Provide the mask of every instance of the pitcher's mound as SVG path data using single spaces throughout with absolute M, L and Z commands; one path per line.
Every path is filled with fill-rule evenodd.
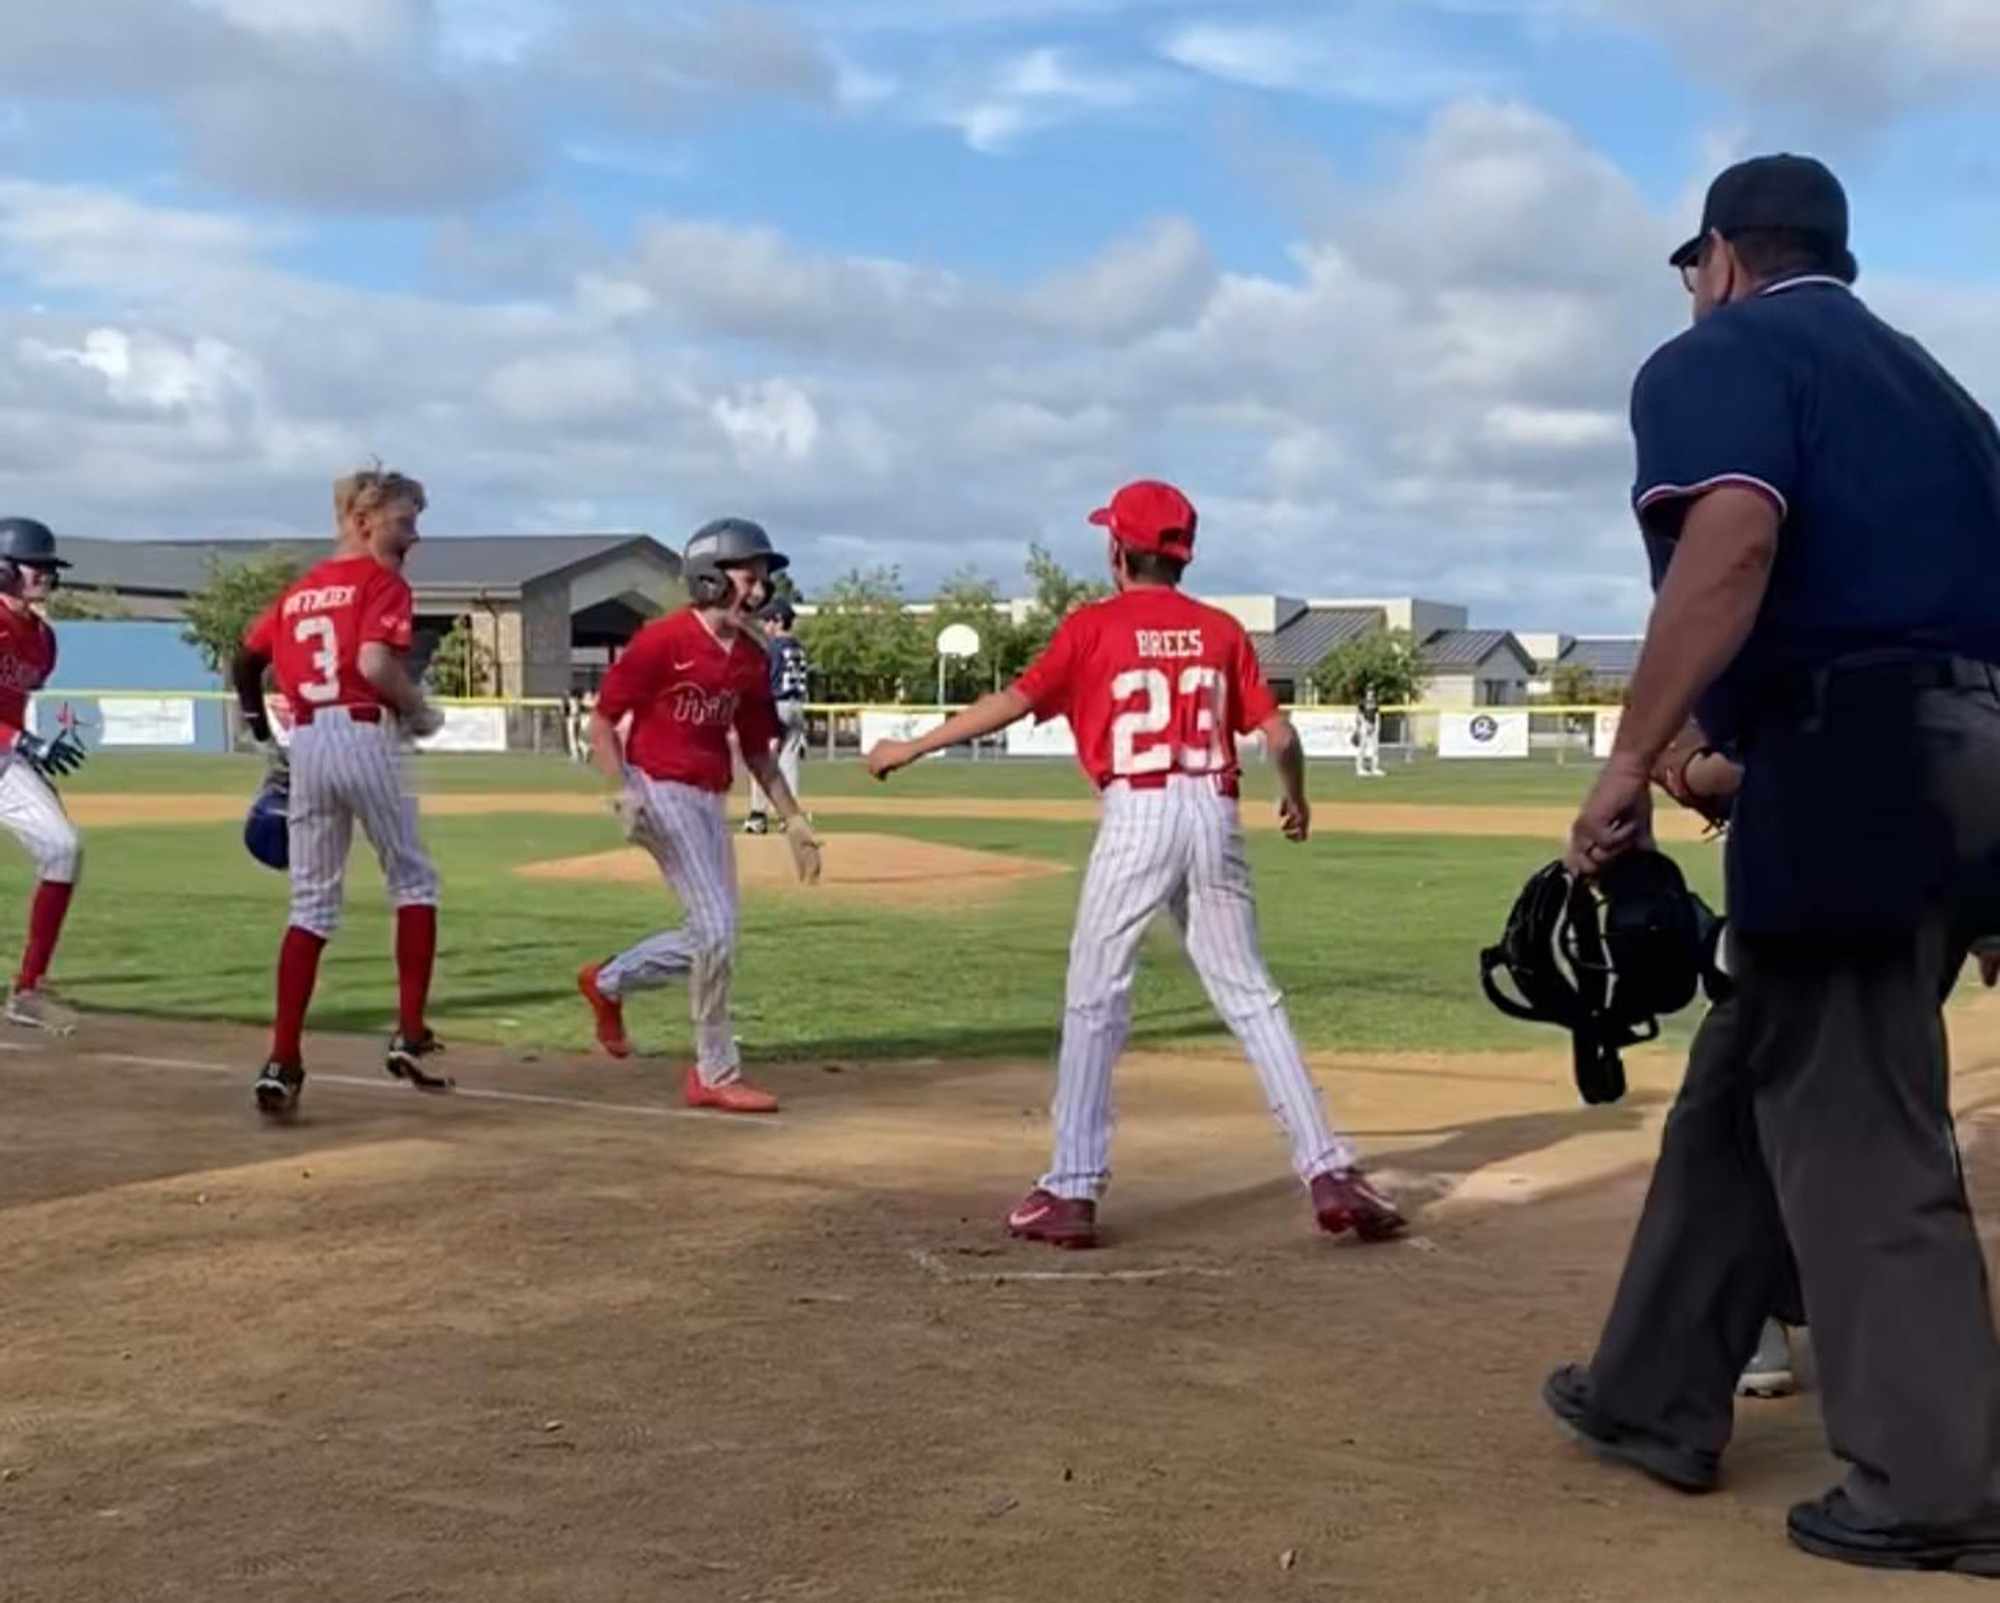
M 944 845 L 891 835 L 845 832 L 822 836 L 822 879 L 816 890 L 904 903 L 946 904 L 974 896 L 1001 893 L 1024 880 L 1069 872 L 1064 865 L 1041 860 Z M 651 856 L 637 847 L 539 862 L 516 869 L 517 874 L 536 879 L 658 883 L 659 870 Z M 740 884 L 747 889 L 808 891 L 796 881 L 790 851 L 781 835 L 749 836 L 734 836 Z

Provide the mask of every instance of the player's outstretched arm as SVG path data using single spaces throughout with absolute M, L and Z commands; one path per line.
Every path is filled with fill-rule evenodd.
M 1288 718 L 1280 714 L 1266 721 L 1259 729 L 1269 756 L 1281 782 L 1280 818 L 1286 839 L 1303 843 L 1310 835 L 1311 810 L 1306 791 L 1303 747 L 1295 729 Z
M 623 790 L 626 778 L 624 761 L 615 723 L 601 711 L 593 710 L 590 715 L 588 725 L 590 752 L 594 766 L 616 790 Z
M 949 718 L 937 728 L 910 741 L 880 741 L 866 756 L 871 774 L 879 780 L 933 752 L 996 733 L 1027 715 L 1032 705 L 1018 690 L 1009 689 L 988 694 Z

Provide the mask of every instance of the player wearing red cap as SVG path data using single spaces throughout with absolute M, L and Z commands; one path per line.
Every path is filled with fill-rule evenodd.
M 878 779 L 936 750 L 996 732 L 1024 716 L 1069 718 L 1083 769 L 1102 795 L 1103 818 L 1084 882 L 1071 951 L 1056 1096 L 1054 1164 L 1007 1219 L 1011 1234 L 1072 1248 L 1096 1244 L 1096 1205 L 1110 1179 L 1111 1074 L 1129 1031 L 1131 990 L 1142 938 L 1156 912 L 1170 913 L 1214 1005 L 1256 1068 L 1323 1229 L 1381 1241 L 1405 1228 L 1395 1205 L 1361 1174 L 1351 1147 L 1329 1127 L 1258 943 L 1251 879 L 1238 812 L 1237 736 L 1260 734 L 1282 781 L 1281 819 L 1287 839 L 1303 843 L 1311 830 L 1301 746 L 1264 679 L 1247 634 L 1233 617 L 1186 596 L 1177 585 L 1192 554 L 1198 514 L 1180 490 L 1155 480 L 1126 485 L 1091 521 L 1109 530 L 1114 596 L 1071 614 L 1045 651 L 1011 688 L 987 696 L 915 741 L 879 743 L 867 757 Z

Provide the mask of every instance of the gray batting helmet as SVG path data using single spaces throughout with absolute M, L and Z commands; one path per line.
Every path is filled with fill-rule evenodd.
M 0 590 L 10 595 L 19 594 L 21 587 L 21 569 L 32 568 L 49 571 L 53 579 L 55 571 L 71 566 L 56 555 L 56 537 L 48 526 L 34 519 L 18 517 L 0 518 Z
M 0 518 L 0 560 L 10 561 L 22 566 L 67 568 L 72 565 L 56 555 L 56 536 L 47 525 L 33 519 L 21 517 Z
M 775 550 L 765 529 L 751 520 L 730 517 L 715 520 L 701 527 L 689 540 L 683 559 L 683 578 L 691 599 L 698 605 L 715 606 L 728 598 L 732 589 L 724 570 L 762 556 L 768 562 L 768 572 L 775 573 L 789 566 L 789 558 Z

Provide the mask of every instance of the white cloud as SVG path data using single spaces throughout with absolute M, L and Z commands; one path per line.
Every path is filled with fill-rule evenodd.
M 1350 9 L 1331 20 L 1246 22 L 1205 20 L 1188 22 L 1171 30 L 1159 43 L 1160 54 L 1182 67 L 1223 81 L 1258 89 L 1288 91 L 1382 107 L 1423 106 L 1493 87 L 1493 74 L 1452 63 L 1413 41 L 1389 37 Z
M 800 463 L 812 458 L 822 433 L 819 412 L 803 389 L 789 380 L 776 378 L 742 387 L 731 395 L 717 397 L 710 405 L 711 415 L 734 449 L 739 463 L 748 469 L 776 462 Z
M 555 427 L 567 427 L 612 422 L 642 405 L 642 376 L 631 352 L 615 348 L 557 350 L 507 362 L 494 371 L 486 392 L 500 412 L 513 421 Z
M 381 53 L 408 44 L 429 30 L 434 12 L 427 0 L 191 0 L 200 9 L 219 14 L 238 27 L 275 37 L 333 41 L 373 53 Z
M 1675 45 L 1690 72 L 1723 84 L 1759 110 L 1771 104 L 1807 108 L 1833 133 L 1850 133 L 1856 126 L 1884 123 L 1905 112 L 1992 90 L 2000 71 L 2000 8 L 1985 0 L 1848 0 L 1743 6 L 1732 0 L 1687 0 L 1668 6 L 1649 0 L 1606 0 L 1614 15 Z
M 1142 72 L 1110 72 L 1079 65 L 1069 52 L 1045 46 L 1006 57 L 978 74 L 948 81 L 930 92 L 929 120 L 957 129 L 972 149 L 989 154 L 1002 153 L 1027 136 L 1085 117 L 1132 112 L 1167 89 L 1158 76 Z
M 1185 217 L 1158 220 L 1133 239 L 1117 242 L 1079 270 L 1054 275 L 1028 294 L 1026 304 L 1030 313 L 1054 326 L 1094 338 L 1121 338 L 1197 312 L 1218 280 L 1216 266 L 1200 231 Z

